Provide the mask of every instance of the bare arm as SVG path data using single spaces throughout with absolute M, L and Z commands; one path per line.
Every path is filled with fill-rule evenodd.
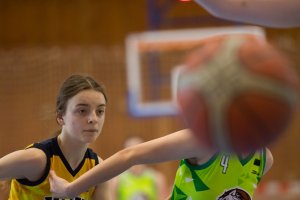
M 92 200 L 97 200 L 102 199 L 107 200 L 111 200 L 112 198 L 110 191 L 112 186 L 111 185 L 110 181 L 108 181 L 102 184 L 98 184 L 96 187 L 95 191 L 93 195 Z M 100 163 L 104 161 L 99 157 L 98 158 L 100 162 Z
M 205 8 L 208 12 L 217 17 L 223 18 L 229 20 L 240 22 L 250 23 L 260 25 L 279 28 L 298 27 L 300 26 L 300 0 L 195 0 L 198 4 Z
M 7 179 L 14 179 L 14 178 L 18 179 L 25 178 L 29 180 L 34 181 L 40 178 L 45 168 L 47 160 L 46 159 L 46 155 L 41 150 L 32 148 L 33 149 L 22 150 L 16 151 L 9 154 L 5 156 L 0 159 L 0 180 Z
M 120 151 L 115 154 L 83 175 L 73 182 L 69 184 L 62 179 L 58 179 L 52 174 L 52 178 L 50 178 L 51 190 L 55 197 L 73 197 L 93 186 L 104 182 L 118 175 L 128 169 L 133 165 L 155 163 L 194 157 L 199 157 L 204 155 L 205 153 L 204 149 L 200 148 L 199 144 L 192 134 L 187 130 L 182 130 L 160 138 L 134 146 Z

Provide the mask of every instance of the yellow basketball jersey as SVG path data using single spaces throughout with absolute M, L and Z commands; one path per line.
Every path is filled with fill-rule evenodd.
M 46 153 L 47 159 L 47 163 L 44 174 L 42 176 L 39 180 L 33 182 L 26 179 L 13 179 L 11 183 L 11 188 L 9 198 L 9 200 L 60 200 L 57 198 L 51 198 L 50 186 L 48 176 L 50 170 L 54 170 L 57 175 L 65 179 L 70 182 L 74 181 L 76 179 L 99 163 L 98 155 L 88 148 L 83 159 L 77 168 L 73 170 L 67 161 L 58 145 L 57 138 L 56 136 L 55 138 L 49 139 L 39 143 L 35 143 L 26 148 L 36 148 L 40 149 Z M 95 189 L 96 188 L 92 188 L 73 199 L 80 200 L 89 200 L 92 196 Z

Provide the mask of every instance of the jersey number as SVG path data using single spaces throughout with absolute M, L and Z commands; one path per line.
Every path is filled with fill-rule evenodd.
M 228 167 L 229 157 L 231 156 L 227 155 L 223 155 L 221 161 L 220 165 L 223 167 L 222 173 L 225 174 L 226 174 L 226 172 Z

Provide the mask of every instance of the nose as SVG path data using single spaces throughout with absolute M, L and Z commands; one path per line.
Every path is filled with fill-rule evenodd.
M 91 113 L 88 117 L 88 122 L 89 124 L 93 123 L 97 121 L 97 116 L 96 112 L 91 112 Z

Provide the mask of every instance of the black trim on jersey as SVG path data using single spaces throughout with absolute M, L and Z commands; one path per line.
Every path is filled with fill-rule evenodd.
M 54 155 L 59 156 L 66 168 L 73 177 L 78 173 L 84 164 L 86 158 L 87 158 L 95 160 L 95 165 L 99 164 L 99 160 L 97 154 L 93 152 L 93 150 L 89 148 L 87 150 L 84 157 L 78 166 L 75 170 L 72 169 L 70 165 L 67 161 L 60 148 L 57 141 L 57 137 L 55 137 L 50 139 L 43 141 L 39 143 L 35 143 L 32 145 L 28 147 L 31 148 L 36 148 L 41 150 L 46 154 L 47 160 L 45 170 L 41 178 L 36 181 L 31 181 L 27 179 L 15 179 L 20 183 L 24 185 L 33 186 L 35 186 L 41 184 L 48 176 L 50 169 L 51 165 L 51 161 L 50 158 Z
M 56 139 L 54 144 L 55 146 L 55 150 L 56 150 L 54 154 L 59 156 L 64 164 L 66 168 L 73 177 L 78 173 L 84 164 L 87 152 L 86 154 L 85 152 L 85 155 L 77 167 L 73 170 L 72 168 L 63 154 L 58 144 L 57 139 L 58 138 L 54 138 Z
M 60 157 L 66 168 L 73 177 L 80 171 L 85 162 L 85 160 L 86 158 L 93 159 L 96 161 L 96 166 L 99 162 L 98 157 L 92 150 L 88 148 L 82 160 L 78 166 L 73 170 L 72 168 L 63 154 L 63 153 L 60 148 L 58 144 L 57 138 L 58 137 L 54 138 L 54 155 L 58 155 Z
M 92 149 L 88 148 L 85 155 L 86 157 L 84 158 L 88 158 L 94 160 L 95 160 L 95 166 L 99 164 L 99 161 L 98 156 L 95 152 L 94 153 Z
M 41 150 L 46 154 L 47 160 L 45 169 L 43 174 L 40 179 L 39 179 L 35 181 L 31 181 L 25 178 L 23 179 L 16 179 L 18 182 L 24 185 L 31 186 L 35 186 L 40 184 L 46 179 L 48 175 L 50 170 L 50 166 L 51 162 L 50 159 L 52 156 L 51 150 L 50 152 L 49 149 L 51 149 L 52 143 L 52 139 L 50 139 L 45 141 L 44 141 L 40 143 L 35 143 L 32 145 L 28 147 L 31 148 L 36 148 Z
M 262 168 L 261 176 L 263 176 L 265 172 L 266 165 L 267 163 L 266 164 L 267 160 L 266 162 L 267 156 L 267 151 L 266 153 L 267 149 L 265 148 L 263 148 L 260 152 L 261 157 L 262 161 L 262 165 L 263 163 Z

